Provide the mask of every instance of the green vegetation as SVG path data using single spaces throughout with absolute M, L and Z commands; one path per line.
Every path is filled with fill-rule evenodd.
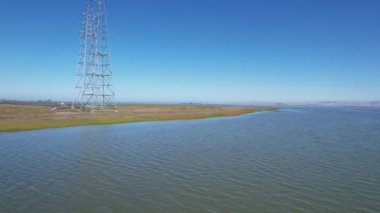
M 74 126 L 87 125 L 101 125 L 145 121 L 181 120 L 208 118 L 226 116 L 232 116 L 263 111 L 276 111 L 272 108 L 258 108 L 246 107 L 224 106 L 189 105 L 118 105 L 118 112 L 84 112 L 70 109 L 62 110 L 51 110 L 49 106 L 18 105 L 0 104 L 0 132 L 18 131 L 49 128 L 53 128 Z

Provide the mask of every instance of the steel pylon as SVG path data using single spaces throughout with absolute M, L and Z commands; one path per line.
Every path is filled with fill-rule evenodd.
M 91 2 L 87 5 L 86 10 L 83 14 L 84 21 L 82 23 L 80 51 L 77 72 L 78 80 L 76 87 L 78 94 L 73 102 L 72 106 L 76 108 L 80 108 L 84 110 L 88 110 L 95 111 L 99 110 L 103 111 L 108 110 L 115 110 L 116 105 L 113 102 L 115 94 L 111 87 L 111 82 L 112 74 L 110 62 L 110 53 L 108 41 L 108 32 L 106 16 L 106 4 L 105 0 L 91 0 Z

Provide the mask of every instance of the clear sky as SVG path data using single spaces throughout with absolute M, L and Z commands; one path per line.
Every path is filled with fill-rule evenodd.
M 109 0 L 108 13 L 112 67 L 114 76 L 113 82 L 117 101 L 158 102 L 210 102 L 299 101 L 342 100 L 380 100 L 380 0 L 173 0 Z M 0 99 L 33 99 L 72 100 L 76 94 L 74 87 L 76 80 L 76 64 L 78 60 L 81 14 L 88 0 L 0 0 Z

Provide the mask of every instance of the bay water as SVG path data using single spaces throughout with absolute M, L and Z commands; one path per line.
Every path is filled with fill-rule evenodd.
M 266 112 L 230 117 L 182 121 L 147 122 L 99 126 L 86 126 L 7 133 L 0 133 L 0 212 L 380 212 L 380 109 L 370 108 L 282 108 L 277 112 Z

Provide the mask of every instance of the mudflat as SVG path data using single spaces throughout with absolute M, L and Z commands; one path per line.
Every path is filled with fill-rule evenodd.
M 154 105 L 147 104 L 117 105 L 117 112 L 86 112 L 75 109 L 52 110 L 52 108 L 48 106 L 26 105 L 0 104 L 0 132 L 15 131 L 49 128 L 66 127 L 70 126 L 89 125 L 99 125 L 130 122 L 147 121 L 174 120 L 196 119 L 205 118 L 225 116 L 232 116 L 263 111 L 273 111 L 273 108 L 259 108 L 249 107 L 227 106 L 201 105 Z

